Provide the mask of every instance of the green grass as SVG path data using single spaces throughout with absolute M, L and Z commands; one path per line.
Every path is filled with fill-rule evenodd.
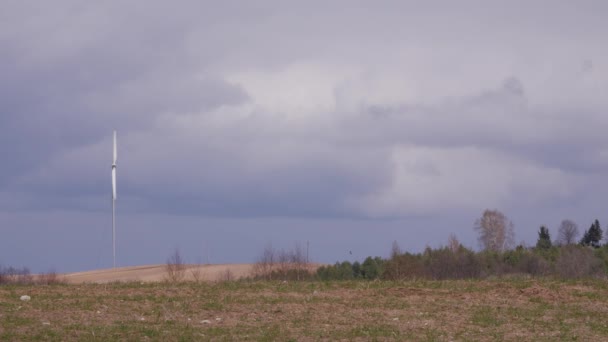
M 495 327 L 499 326 L 504 323 L 499 317 L 499 313 L 497 309 L 489 306 L 482 306 L 474 309 L 471 319 L 473 323 L 482 327 Z

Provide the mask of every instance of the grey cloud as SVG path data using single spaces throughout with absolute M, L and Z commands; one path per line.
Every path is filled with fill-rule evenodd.
M 485 91 L 477 95 L 440 102 L 435 105 L 409 105 L 397 106 L 369 105 L 353 116 L 347 116 L 337 127 L 337 139 L 346 143 L 371 144 L 375 145 L 406 144 L 441 147 L 482 146 L 520 155 L 549 166 L 574 172 L 596 171 L 605 170 L 605 161 L 598 154 L 607 147 L 601 127 L 607 120 L 601 116 L 601 109 L 591 111 L 574 108 L 556 110 L 539 108 L 533 108 L 528 102 L 523 83 L 516 78 L 508 77 L 497 89 Z
M 41 166 L 73 148 L 98 142 L 116 127 L 126 131 L 149 128 L 159 114 L 206 110 L 223 105 L 239 103 L 247 100 L 246 96 L 239 88 L 224 82 L 219 76 L 203 71 L 196 73 L 190 72 L 201 56 L 184 55 L 186 28 L 175 18 L 171 19 L 174 27 L 161 20 L 163 14 L 160 10 L 136 24 L 132 23 L 141 13 L 124 14 L 116 8 L 91 8 L 87 6 L 58 6 L 47 14 L 38 12 L 38 7 L 14 3 L 15 7 L 25 7 L 22 13 L 30 11 L 35 14 L 22 22 L 14 22 L 18 15 L 8 21 L 14 24 L 1 34 L 0 45 L 3 53 L 0 57 L 0 71 L 3 76 L 0 82 L 0 154 L 14 157 L 12 163 L 4 169 L 1 184 L 7 185 L 10 180 Z M 155 39 L 141 40 L 149 32 Z M 15 14 L 20 12 L 9 8 L 6 12 Z M 192 21 L 195 16 L 192 12 L 189 16 Z
M 108 247 L 111 133 L 116 128 L 119 134 L 118 203 L 121 260 L 130 264 L 163 261 L 169 249 L 186 240 L 190 255 L 198 255 L 202 241 L 217 245 L 219 261 L 250 261 L 257 248 L 273 238 L 289 244 L 295 239 L 323 241 L 319 261 L 332 262 L 345 256 L 338 251 L 359 247 L 360 255 L 384 255 L 393 239 L 413 250 L 438 243 L 453 231 L 471 247 L 475 242 L 471 225 L 484 207 L 498 207 L 515 221 L 518 238 L 533 242 L 539 220 L 558 223 L 567 216 L 581 223 L 603 215 L 601 195 L 608 190 L 602 181 L 608 168 L 608 147 L 605 138 L 608 74 L 603 58 L 606 54 L 606 1 L 580 1 L 574 4 L 551 1 L 489 3 L 485 1 L 434 2 L 382 1 L 310 1 L 297 3 L 281 1 L 121 1 L 88 2 L 61 0 L 50 2 L 6 0 L 0 11 L 0 134 L 0 220 L 6 236 L 0 243 L 0 261 L 6 264 L 16 261 L 38 269 L 50 260 L 75 270 L 101 266 L 91 251 Z M 57 246 L 40 258 L 40 243 Z M 234 235 L 244 236 L 247 242 L 233 243 Z M 40 233 L 41 240 L 30 244 L 31 235 Z M 81 244 L 65 241 L 68 235 Z
M 157 153 L 144 161 L 133 155 L 132 167 L 124 177 L 137 184 L 132 190 L 132 195 L 147 199 L 148 204 L 157 208 L 167 202 L 167 198 L 175 198 L 174 204 L 164 210 L 217 216 L 329 216 L 358 215 L 344 205 L 344 198 L 368 192 L 385 183 L 388 178 L 385 152 L 361 149 L 340 149 L 322 142 L 318 143 L 309 142 L 301 143 L 290 141 L 288 132 L 267 136 L 261 141 L 257 141 L 255 136 L 242 136 L 235 126 L 224 130 L 231 134 L 220 141 L 206 138 L 206 132 L 201 132 L 198 140 L 173 143 L 168 148 L 162 146 L 163 141 L 150 142 Z M 237 136 L 234 142 L 229 136 Z
M 504 85 L 495 90 L 485 91 L 478 95 L 445 101 L 432 106 L 412 104 L 397 106 L 372 105 L 361 108 L 360 112 L 353 116 L 347 116 L 343 124 L 344 139 L 368 139 L 370 143 L 377 142 L 381 144 L 394 143 L 410 143 L 415 144 L 449 146 L 482 143 L 488 145 L 500 142 L 507 143 L 512 141 L 519 126 L 513 127 L 508 126 L 514 124 L 525 126 L 521 121 L 530 121 L 530 117 L 525 112 L 525 99 L 521 84 L 517 79 L 510 78 L 505 81 Z
M 37 6 L 22 8 L 21 16 L 29 18 L 21 24 L 13 19 L 0 40 L 3 56 L 0 100 L 2 155 L 19 155 L 3 172 L 3 189 L 34 194 L 63 193 L 66 206 L 73 207 L 72 198 L 106 192 L 105 154 L 111 130 L 117 128 L 124 153 L 121 162 L 121 185 L 126 197 L 132 197 L 134 209 L 229 215 L 359 215 L 347 203 L 354 197 L 369 195 L 391 186 L 395 170 L 391 155 L 393 148 L 403 145 L 443 148 L 478 146 L 571 172 L 602 170 L 606 163 L 597 161 L 596 155 L 604 146 L 596 129 L 604 122 L 593 107 L 586 123 L 573 118 L 578 108 L 565 109 L 538 108 L 529 100 L 535 96 L 524 70 L 501 70 L 486 78 L 483 62 L 496 69 L 516 59 L 505 53 L 537 43 L 542 46 L 520 56 L 535 59 L 543 45 L 534 37 L 518 35 L 521 30 L 530 30 L 539 36 L 552 35 L 568 12 L 557 9 L 543 28 L 534 19 L 543 6 L 488 8 L 471 1 L 463 5 L 417 5 L 396 3 L 376 7 L 364 2 L 344 3 L 288 5 L 282 3 L 209 5 L 190 1 L 179 7 L 159 2 L 135 2 L 128 6 L 110 2 L 93 6 L 74 3 L 30 16 Z M 401 75 L 416 88 L 417 68 L 437 87 L 452 81 L 464 88 L 424 96 L 423 102 L 396 95 L 396 101 L 368 100 L 344 85 L 350 82 L 366 83 L 364 79 L 349 75 L 335 84 L 335 108 L 314 110 L 311 117 L 292 122 L 290 110 L 257 103 L 256 97 L 230 76 L 237 72 L 255 70 L 262 79 L 299 61 L 326 66 L 327 71 L 341 62 L 360 73 Z M 221 108 L 242 108 L 242 117 L 215 126 L 210 116 L 222 120 Z M 587 22 L 568 34 L 585 34 L 581 44 L 595 40 Z M 496 22 L 487 35 L 478 32 L 479 22 Z M 522 21 L 515 27 L 507 19 L 495 20 L 498 14 Z M 298 88 L 299 79 L 289 79 L 281 86 Z M 342 106 L 341 99 L 352 100 L 353 106 Z M 378 64 L 392 72 L 381 74 Z M 571 130 L 588 131 L 584 136 Z M 387 86 L 378 93 L 391 91 Z M 172 199 L 169 206 L 162 199 Z
M 236 125 L 223 127 L 217 132 L 211 127 L 205 130 L 194 128 L 180 129 L 162 124 L 145 132 L 119 134 L 119 184 L 121 200 L 133 211 L 149 211 L 225 217 L 268 216 L 320 216 L 327 217 L 359 215 L 345 204 L 345 198 L 361 195 L 385 185 L 391 173 L 386 150 L 363 148 L 340 148 L 322 141 L 317 143 L 291 138 L 288 129 L 261 133 L 264 123 L 254 121 L 245 126 Z M 23 206 L 52 209 L 62 204 L 70 208 L 82 208 L 89 205 L 88 210 L 105 210 L 105 203 L 98 201 L 77 202 L 75 199 L 107 194 L 108 159 L 99 156 L 108 155 L 110 143 L 107 139 L 101 143 L 84 147 L 58 157 L 46 166 L 20 177 L 10 188 L 30 192 L 33 199 Z M 55 202 L 44 205 L 51 195 L 55 197 Z

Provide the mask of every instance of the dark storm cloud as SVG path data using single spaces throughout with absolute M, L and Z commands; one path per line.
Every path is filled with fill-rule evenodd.
M 174 26 L 167 24 L 160 9 L 150 17 L 136 11 L 130 16 L 121 11 L 119 6 L 94 8 L 73 3 L 55 7 L 45 15 L 38 7 L 16 2 L 6 8 L 7 21 L 14 25 L 0 34 L 0 69 L 2 76 L 0 83 L 0 154 L 14 157 L 3 170 L 2 184 L 6 185 L 15 177 L 38 168 L 72 149 L 101 142 L 113 128 L 119 127 L 125 131 L 143 129 L 150 126 L 159 114 L 168 113 L 181 114 L 246 101 L 246 95 L 238 88 L 203 70 L 196 73 L 191 72 L 194 63 L 191 56 L 184 54 L 186 33 L 176 18 L 172 19 Z M 159 7 L 152 4 L 148 9 Z

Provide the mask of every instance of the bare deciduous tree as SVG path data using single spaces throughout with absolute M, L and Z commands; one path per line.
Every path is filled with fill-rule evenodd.
M 483 213 L 482 217 L 476 220 L 474 229 L 479 232 L 479 242 L 483 249 L 494 251 L 503 251 L 512 247 L 514 243 L 514 227 L 512 222 L 501 212 L 497 210 L 492 210 L 486 209 Z
M 303 273 L 307 272 L 307 268 L 306 255 L 305 251 L 300 243 L 296 242 L 294 249 L 290 254 L 290 260 L 294 267 L 296 272 L 296 280 L 301 280 Z
M 272 276 L 272 272 L 274 271 L 276 261 L 276 253 L 274 249 L 270 243 L 265 247 L 262 253 L 258 258 L 253 268 L 253 277 L 262 277 L 266 279 L 271 280 Z
M 287 251 L 283 249 L 281 249 L 278 253 L 277 257 L 279 273 L 283 275 L 287 275 L 291 267 L 290 263 L 291 259 L 290 253 Z
M 395 280 L 402 279 L 405 272 L 406 266 L 405 268 L 402 261 L 403 257 L 403 252 L 398 244 L 396 240 L 392 244 L 391 251 L 391 255 L 390 260 L 386 268 L 387 271 L 391 273 L 390 277 Z
M 165 268 L 166 272 L 166 280 L 173 282 L 177 282 L 183 280 L 186 274 L 187 267 L 177 247 L 174 252 L 169 256 L 166 262 Z
M 459 241 L 454 233 L 451 233 L 449 236 L 448 241 L 448 245 L 447 247 L 454 253 L 458 252 L 460 249 L 461 245 Z
M 203 266 L 199 259 L 196 265 L 192 266 L 189 270 L 189 271 L 194 282 L 199 283 L 203 281 L 205 277 L 205 275 L 203 271 Z
M 401 248 L 400 247 L 396 240 L 394 240 L 392 244 L 391 251 L 391 258 L 395 258 L 402 254 Z
M 235 280 L 235 277 L 233 273 L 229 268 L 226 269 L 218 275 L 217 281 L 220 282 L 231 282 Z
M 296 242 L 293 249 L 284 249 L 276 250 L 269 244 L 258 258 L 252 270 L 252 276 L 255 278 L 264 278 L 269 280 L 272 278 L 279 278 L 297 280 L 303 280 L 309 278 L 311 271 L 308 262 L 307 252 L 300 242 Z
M 559 244 L 565 245 L 574 244 L 577 242 L 577 238 L 579 234 L 578 225 L 572 221 L 568 219 L 564 219 L 561 223 L 558 229 L 558 233 L 557 242 Z
M 37 278 L 37 282 L 40 284 L 48 285 L 60 283 L 62 282 L 55 270 L 50 270 L 49 272 L 40 274 Z

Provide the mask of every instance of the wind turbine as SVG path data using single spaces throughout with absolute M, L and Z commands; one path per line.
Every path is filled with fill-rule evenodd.
M 116 130 L 113 133 L 113 161 L 111 170 L 112 172 L 112 230 L 112 234 L 113 256 L 113 268 L 117 267 L 116 266 L 116 259 L 115 236 L 115 202 L 117 197 L 116 186 L 116 173 L 117 151 L 117 145 Z

